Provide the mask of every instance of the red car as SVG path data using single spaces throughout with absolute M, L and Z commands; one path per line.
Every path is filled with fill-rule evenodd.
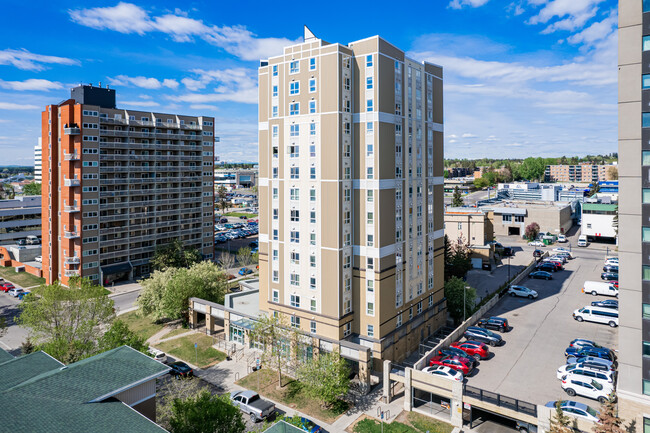
M 469 359 L 456 356 L 452 357 L 435 356 L 431 359 L 430 364 L 431 366 L 438 365 L 443 365 L 454 369 L 460 371 L 465 375 L 467 375 L 471 372 L 472 368 L 472 361 Z
M 551 263 L 556 265 L 556 269 L 561 270 L 563 269 L 563 265 L 560 261 L 552 260 L 548 260 L 545 262 Z
M 450 345 L 452 347 L 457 348 L 462 350 L 470 356 L 473 356 L 476 360 L 483 359 L 487 359 L 489 356 L 489 349 L 487 345 L 481 342 L 469 340 L 462 342 L 455 342 Z
M 610 284 L 616 288 L 617 290 L 619 287 L 619 282 L 617 281 L 610 281 Z
M 1 290 L 6 293 L 10 291 L 9 290 L 13 289 L 16 287 L 11 283 L 7 282 L 3 284 L 0 284 L 0 290 Z

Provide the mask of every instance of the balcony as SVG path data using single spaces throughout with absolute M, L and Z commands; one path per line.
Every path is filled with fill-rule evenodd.
M 64 178 L 64 186 L 67 187 L 76 187 L 80 186 L 80 180 L 76 178 L 68 179 Z
M 81 134 L 81 129 L 76 124 L 68 125 L 66 125 L 68 124 L 64 125 L 64 134 L 67 135 L 77 135 Z
M 79 265 L 80 263 L 80 258 L 77 256 L 74 256 L 70 257 L 65 257 L 64 262 L 65 265 Z
M 79 233 L 75 231 L 65 231 L 64 233 L 64 237 L 67 239 L 74 239 L 79 238 Z
M 68 153 L 64 152 L 64 160 L 67 161 L 78 161 L 80 158 L 78 154 L 76 152 L 72 153 Z
M 80 210 L 79 206 L 75 205 L 64 205 L 64 212 L 68 213 L 72 213 L 79 212 Z
M 72 277 L 79 276 L 80 274 L 78 270 L 65 270 L 64 272 L 64 276 L 67 277 Z

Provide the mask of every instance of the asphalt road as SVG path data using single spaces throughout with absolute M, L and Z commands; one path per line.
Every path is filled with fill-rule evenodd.
M 136 291 L 114 295 L 110 297 L 114 302 L 117 315 L 128 311 L 135 307 L 136 300 L 139 295 L 140 291 Z
M 616 350 L 618 346 L 618 329 L 602 324 L 575 321 L 572 317 L 573 310 L 590 304 L 592 300 L 608 298 L 603 296 L 594 297 L 580 292 L 585 280 L 599 281 L 603 263 L 603 250 L 574 247 L 573 254 L 577 257 L 565 264 L 565 270 L 555 272 L 553 280 L 526 280 L 521 284 L 539 292 L 539 299 L 532 300 L 504 296 L 486 315 L 506 317 L 509 321 L 512 331 L 501 334 L 506 342 L 504 346 L 491 349 L 494 355 L 491 359 L 481 362 L 476 372 L 467 379 L 469 385 L 535 404 L 544 404 L 549 401 L 568 398 L 556 376 L 556 369 L 565 363 L 564 350 L 572 339 L 579 337 L 590 339 Z M 577 396 L 570 399 L 598 408 L 599 402 L 583 397 Z
M 13 354 L 18 354 L 21 345 L 26 339 L 28 335 L 27 330 L 19 326 L 14 322 L 19 313 L 18 305 L 21 301 L 4 292 L 0 292 L 0 316 L 5 318 L 7 326 L 7 332 L 4 336 L 0 338 L 0 346 Z
M 488 195 L 488 191 L 476 191 L 469 194 L 463 197 L 465 205 L 470 206 L 474 205 L 477 201 L 481 200 L 486 199 Z M 451 195 L 445 197 L 444 200 L 445 205 L 450 205 L 452 200 Z M 496 191 L 490 191 L 491 197 L 495 197 Z

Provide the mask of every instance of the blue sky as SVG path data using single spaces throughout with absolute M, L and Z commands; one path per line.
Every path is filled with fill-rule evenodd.
M 579 155 L 617 152 L 617 0 L 438 0 L 408 3 L 335 1 L 294 3 L 239 1 L 66 1 L 33 1 L 3 0 L 3 24 L 0 28 L 0 151 L 4 156 L 0 164 L 33 164 L 33 148 L 40 134 L 40 113 L 45 106 L 69 98 L 69 88 L 82 82 L 109 84 L 117 90 L 118 107 L 214 116 L 221 142 L 216 151 L 226 161 L 257 161 L 257 68 L 259 59 L 280 53 L 283 47 L 301 39 L 303 23 L 308 25 L 318 38 L 344 44 L 378 34 L 416 58 L 444 66 L 445 156 L 474 158 Z

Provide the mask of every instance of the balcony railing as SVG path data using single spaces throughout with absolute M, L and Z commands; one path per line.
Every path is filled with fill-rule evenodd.
M 80 180 L 75 178 L 71 178 L 73 179 L 64 179 L 64 186 L 67 187 L 76 187 L 80 186 Z
M 77 152 L 71 153 L 65 153 L 64 151 L 64 160 L 69 161 L 78 161 L 80 158 L 79 154 L 75 153 Z
M 79 212 L 80 210 L 79 206 L 75 205 L 64 205 L 64 212 L 71 213 L 75 212 Z
M 65 270 L 64 273 L 65 277 L 73 277 L 78 276 L 80 275 L 78 270 Z
M 64 134 L 67 135 L 77 135 L 81 134 L 81 129 L 77 126 L 68 126 L 64 127 Z
M 73 256 L 69 257 L 65 257 L 64 262 L 67 265 L 76 265 L 80 264 L 80 258 L 76 256 Z
M 64 237 L 68 239 L 75 239 L 79 237 L 79 233 L 75 231 L 65 231 L 64 233 Z

